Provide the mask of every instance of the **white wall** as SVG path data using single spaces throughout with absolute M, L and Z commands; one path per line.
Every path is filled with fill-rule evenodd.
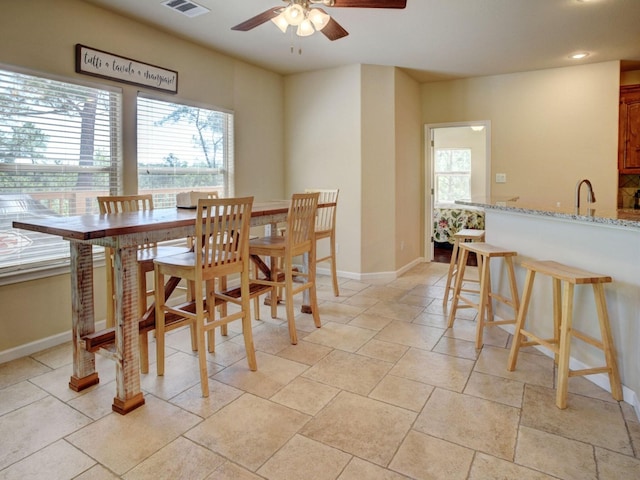
M 559 202 L 564 206 L 573 206 L 574 187 L 579 179 L 588 178 L 592 181 L 598 202 L 596 208 L 615 209 L 617 204 L 617 129 L 619 86 L 619 61 L 571 67 L 426 84 L 422 84 L 423 123 L 446 123 L 482 119 L 491 121 L 492 135 L 492 195 L 500 197 L 518 195 L 525 202 L 544 201 L 547 205 Z M 504 184 L 495 184 L 495 172 L 506 173 L 508 181 Z
M 194 101 L 235 111 L 235 125 L 236 195 L 255 195 L 257 200 L 280 198 L 284 196 L 283 165 L 283 122 L 284 84 L 281 76 L 246 64 L 81 1 L 73 0 L 21 0 L 17 2 L 4 2 L 0 22 L 3 40 L 0 44 L 0 63 L 10 64 L 42 72 L 95 83 L 98 79 L 74 73 L 74 45 L 78 43 L 126 57 L 178 71 L 179 93 L 171 98 Z M 69 330 L 71 317 L 69 275 L 66 274 L 0 287 L 0 352 Z M 124 95 L 123 132 L 125 170 L 124 193 L 135 193 L 136 187 L 135 100 L 138 87 L 104 80 L 98 81 L 122 87 Z M 96 319 L 105 318 L 105 302 L 104 271 L 96 268 Z

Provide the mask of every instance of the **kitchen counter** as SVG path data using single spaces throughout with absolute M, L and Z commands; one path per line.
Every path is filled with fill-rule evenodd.
M 597 209 L 589 210 L 585 201 L 579 212 L 543 203 L 521 202 L 516 198 L 462 200 L 455 203 L 485 208 L 486 242 L 519 252 L 514 261 L 519 292 L 523 289 L 526 270 L 519 265 L 526 260 L 551 260 L 592 272 L 612 276 L 613 282 L 605 285 L 605 294 L 623 387 L 624 400 L 633 405 L 640 417 L 640 277 L 640 211 L 631 209 L 607 211 Z M 536 328 L 541 328 L 542 337 L 550 336 L 553 316 L 551 279 L 541 275 L 534 285 L 528 317 L 536 320 Z M 576 287 L 574 309 L 574 323 L 577 328 L 596 338 L 601 337 L 591 288 Z M 571 358 L 572 368 L 588 368 L 603 365 L 602 353 L 590 345 L 577 341 L 572 344 Z M 509 285 L 504 276 L 496 274 L 491 276 L 493 292 L 509 295 Z M 583 377 L 609 390 L 608 376 L 602 374 Z M 508 318 L 512 313 L 498 304 L 495 312 L 498 317 Z M 503 329 L 512 332 L 511 324 Z
M 597 203 L 591 204 L 584 203 L 579 209 L 554 206 L 543 202 L 537 203 L 530 202 L 524 203 L 519 201 L 518 197 L 508 197 L 510 198 L 473 199 L 469 201 L 456 201 L 457 204 L 524 214 L 544 216 L 554 218 L 584 222 L 596 223 L 614 226 L 620 226 L 640 229 L 640 210 L 629 209 L 603 210 L 597 208 Z

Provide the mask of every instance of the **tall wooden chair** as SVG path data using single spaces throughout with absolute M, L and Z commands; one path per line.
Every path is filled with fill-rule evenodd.
M 157 289 L 155 294 L 156 320 L 157 375 L 164 375 L 165 326 L 169 315 L 178 316 L 181 320 L 171 322 L 173 328 L 188 324 L 195 326 L 202 393 L 203 397 L 208 397 L 209 393 L 205 338 L 207 333 L 209 351 L 214 352 L 213 332 L 215 328 L 241 319 L 247 358 L 250 370 L 256 371 L 257 366 L 251 326 L 249 287 L 249 232 L 253 197 L 220 199 L 199 199 L 198 204 L 194 251 L 178 255 L 155 259 L 155 283 L 163 286 L 165 275 L 182 278 L 191 283 L 194 301 L 174 306 L 166 305 L 163 289 Z M 219 290 L 218 285 L 225 285 L 226 276 L 240 275 L 240 297 L 231 296 Z M 216 304 L 225 304 L 231 302 L 241 307 L 239 311 L 229 314 L 225 310 L 223 316 L 216 318 Z
M 153 261 L 155 257 L 179 254 L 188 251 L 187 247 L 160 246 L 155 243 L 148 243 L 140 246 L 137 259 L 138 269 L 138 313 L 141 318 L 147 308 L 147 297 L 154 295 L 154 289 L 147 289 L 146 274 L 154 270 Z M 126 212 L 150 210 L 154 209 L 152 194 L 142 195 L 114 196 L 97 196 L 100 214 L 116 214 Z M 105 258 L 107 282 L 107 315 L 106 319 L 107 327 L 113 327 L 115 323 L 115 294 L 113 252 L 111 248 L 105 248 Z M 140 355 L 141 369 L 142 373 L 148 373 L 148 345 L 147 332 L 140 333 Z
M 265 278 L 259 278 L 258 274 L 250 281 L 254 285 L 266 285 L 271 287 L 271 312 L 272 318 L 277 318 L 277 294 L 279 289 L 284 289 L 287 320 L 292 344 L 297 344 L 297 335 L 294 316 L 293 299 L 295 294 L 308 290 L 315 325 L 319 328 L 321 324 L 318 310 L 315 280 L 316 274 L 316 259 L 315 220 L 320 192 L 293 194 L 287 218 L 287 225 L 283 235 L 274 235 L 250 240 L 249 250 L 253 260 L 263 267 L 258 271 L 270 274 Z M 294 269 L 293 260 L 295 256 L 308 254 L 308 272 L 302 272 Z M 259 257 L 268 257 L 270 261 L 270 270 Z M 294 283 L 294 277 L 302 278 L 302 283 Z
M 339 289 L 336 264 L 336 234 L 335 230 L 336 224 L 336 217 L 339 189 L 306 189 L 305 193 L 319 193 L 318 205 L 327 204 L 333 204 L 325 207 L 322 206 L 318 208 L 318 212 L 316 218 L 315 231 L 316 241 L 327 238 L 329 239 L 329 254 L 320 258 L 316 258 L 316 263 L 327 262 L 331 262 L 331 271 L 334 296 L 339 296 Z

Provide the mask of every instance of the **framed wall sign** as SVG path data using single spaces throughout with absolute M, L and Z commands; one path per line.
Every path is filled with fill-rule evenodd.
M 76 44 L 76 72 L 78 73 L 100 77 L 172 93 L 177 93 L 178 79 L 178 72 L 134 60 L 85 46 L 80 44 Z

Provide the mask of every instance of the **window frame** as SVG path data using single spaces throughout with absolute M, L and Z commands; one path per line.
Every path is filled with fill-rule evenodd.
M 433 169 L 434 183 L 434 196 L 433 201 L 436 208 L 454 204 L 454 202 L 448 201 L 439 201 L 439 177 L 453 177 L 466 178 L 468 181 L 468 194 L 470 199 L 471 191 L 472 165 L 472 149 L 469 147 L 442 147 L 434 149 L 434 165 Z M 437 156 L 440 151 L 465 151 L 469 152 L 469 170 L 438 171 L 437 166 Z
M 59 82 L 70 88 L 77 87 L 97 90 L 104 94 L 116 94 L 115 100 L 110 100 L 110 107 L 108 113 L 109 122 L 103 130 L 108 132 L 107 138 L 110 147 L 109 156 L 110 162 L 108 166 L 85 166 L 64 164 L 56 165 L 45 165 L 13 163 L 1 165 L 11 165 L 11 170 L 18 171 L 40 172 L 89 173 L 109 173 L 108 189 L 110 194 L 121 194 L 123 169 L 123 146 L 124 94 L 123 88 L 112 85 L 59 75 L 8 64 L 0 62 L 0 70 L 6 72 L 32 77 L 46 81 Z M 68 273 L 70 264 L 70 249 L 66 248 L 66 253 L 47 259 L 28 261 L 16 266 L 0 267 L 0 285 L 4 285 Z M 94 266 L 100 266 L 104 261 L 101 248 L 95 248 L 94 253 Z M 89 192 L 97 192 L 91 189 L 87 190 L 77 189 L 69 190 L 64 189 L 58 193 Z M 41 199 L 44 195 L 35 190 L 22 193 Z M 25 232 L 17 229 L 10 229 L 20 234 Z

